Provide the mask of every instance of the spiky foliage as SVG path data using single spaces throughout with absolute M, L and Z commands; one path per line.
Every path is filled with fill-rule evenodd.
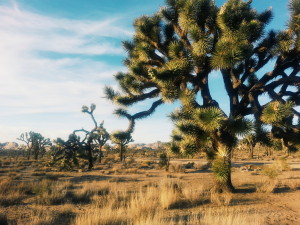
M 85 154 L 82 154 L 84 150 L 81 142 L 80 137 L 73 133 L 71 134 L 70 134 L 67 141 L 64 140 L 60 138 L 58 138 L 54 141 L 54 145 L 52 151 L 53 151 L 52 156 L 52 160 L 49 164 L 54 165 L 59 164 L 60 168 L 64 170 L 70 170 L 75 168 L 73 167 L 79 167 L 79 159 Z
M 125 107 L 149 99 L 155 99 L 149 110 L 131 115 L 122 111 L 118 111 L 130 121 L 133 126 L 136 119 L 143 118 L 152 114 L 156 108 L 163 103 L 171 103 L 179 100 L 181 108 L 171 114 L 170 118 L 176 123 L 177 134 L 169 149 L 179 152 L 185 152 L 189 154 L 200 150 L 206 141 L 212 150 L 208 152 L 217 157 L 219 151 L 227 150 L 226 157 L 230 167 L 230 153 L 236 141 L 236 136 L 251 132 L 251 121 L 243 118 L 249 115 L 254 115 L 255 130 L 261 130 L 261 118 L 263 107 L 260 102 L 262 94 L 267 93 L 272 101 L 283 101 L 290 97 L 299 106 L 299 92 L 290 87 L 299 87 L 300 80 L 299 75 L 299 8 L 299 0 L 292 0 L 290 4 L 291 18 L 287 29 L 279 32 L 267 31 L 266 27 L 272 17 L 271 9 L 259 13 L 251 7 L 251 1 L 235 0 L 229 0 L 219 9 L 212 0 L 167 0 L 165 6 L 152 16 L 143 16 L 137 19 L 134 23 L 135 32 L 132 40 L 123 43 L 128 55 L 124 62 L 128 69 L 127 73 L 116 74 L 115 78 L 120 85 L 120 91 L 116 92 L 110 88 L 106 88 L 106 96 L 115 103 Z M 226 115 L 213 98 L 209 87 L 210 75 L 214 70 L 220 71 L 229 100 L 230 112 Z M 265 74 L 261 74 L 261 69 L 271 60 L 276 61 L 275 66 Z M 300 115 L 297 111 L 293 109 L 293 114 Z M 231 179 L 229 174 L 226 179 Z
M 111 134 L 111 138 L 112 142 L 118 146 L 119 153 L 120 159 L 120 161 L 122 161 L 124 160 L 124 156 L 126 149 L 126 145 L 131 142 L 133 141 L 132 137 L 130 132 L 126 131 L 115 131 L 115 132 Z
M 289 126 L 291 123 L 291 119 L 293 118 L 293 114 L 292 110 L 295 103 L 291 102 L 282 103 L 278 101 L 273 101 L 266 105 L 262 113 L 261 120 L 265 123 L 270 124 L 276 126 Z
M 297 149 L 296 145 L 300 144 L 300 129 L 299 124 L 293 126 L 293 110 L 294 102 L 285 102 L 273 101 L 268 104 L 264 107 L 263 112 L 261 118 L 262 121 L 267 124 L 272 125 L 271 133 L 274 138 L 282 140 L 282 148 L 289 152 Z

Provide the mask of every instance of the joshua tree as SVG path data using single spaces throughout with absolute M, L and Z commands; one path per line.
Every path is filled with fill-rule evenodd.
M 34 159 L 37 160 L 39 156 L 45 152 L 45 147 L 51 145 L 51 142 L 49 138 L 47 138 L 43 137 L 40 133 L 36 133 L 36 132 L 31 131 L 29 132 L 23 133 L 19 136 L 21 137 L 17 139 L 26 143 L 27 147 L 27 155 L 28 161 L 30 158 L 32 153 L 34 155 Z
M 298 150 L 296 146 L 300 144 L 300 123 L 293 125 L 293 109 L 294 103 L 290 101 L 283 103 L 279 101 L 273 101 L 266 106 L 263 111 L 261 118 L 262 121 L 272 126 L 271 133 L 272 137 L 276 139 L 281 139 L 282 148 L 288 155 L 292 151 Z
M 52 156 L 52 160 L 51 164 L 54 164 L 58 162 L 61 162 L 63 168 L 67 169 L 68 170 L 72 169 L 74 166 L 77 167 L 79 166 L 79 162 L 78 159 L 82 150 L 82 142 L 80 141 L 80 137 L 73 133 L 71 135 L 70 133 L 68 140 L 66 141 L 60 138 L 58 138 L 54 141 L 55 145 L 53 146 L 54 150 L 54 154 Z
M 116 114 L 127 117 L 133 121 L 150 115 L 160 105 L 173 102 L 179 100 L 182 106 L 170 115 L 176 126 L 172 150 L 191 153 L 204 149 L 213 162 L 216 181 L 216 191 L 234 190 L 231 180 L 231 153 L 237 141 L 237 135 L 247 134 L 253 130 L 258 131 L 262 124 L 261 117 L 266 102 L 262 102 L 260 96 L 266 93 L 270 96 L 270 101 L 278 101 L 284 104 L 287 97 L 293 99 L 295 106 L 300 104 L 299 97 L 299 89 L 289 88 L 299 86 L 300 82 L 299 72 L 300 50 L 300 0 L 291 0 L 290 5 L 291 18 L 287 29 L 279 32 L 271 31 L 266 32 L 266 26 L 272 18 L 272 13 L 270 9 L 260 13 L 251 8 L 251 1 L 245 2 L 241 0 L 229 0 L 219 9 L 212 0 L 166 0 L 166 6 L 161 8 L 154 16 L 143 16 L 135 20 L 135 33 L 132 41 L 122 42 L 129 56 L 124 61 L 128 69 L 128 73 L 118 73 L 115 77 L 122 91 L 116 91 L 109 87 L 105 89 L 106 96 L 115 103 L 125 107 L 149 99 L 155 99 L 150 109 L 132 116 L 124 110 L 116 110 Z M 214 71 L 219 71 L 228 96 L 229 113 L 225 113 L 220 107 L 217 101 L 212 97 L 209 82 L 210 74 Z M 260 70 L 272 61 L 276 63 L 272 69 L 263 75 Z M 249 119 L 244 118 L 252 114 L 254 118 L 254 127 Z M 299 117 L 299 112 L 292 108 L 291 112 Z
M 117 131 L 113 133 L 112 132 L 111 138 L 113 143 L 117 144 L 119 153 L 120 161 L 122 162 L 124 159 L 124 154 L 126 150 L 126 145 L 131 142 L 133 141 L 131 136 L 131 132 L 125 131 Z
M 96 105 L 92 103 L 89 109 L 86 105 L 82 107 L 82 112 L 90 115 L 94 123 L 95 127 L 90 131 L 84 130 L 86 129 L 75 130 L 73 133 L 75 134 L 79 132 L 83 132 L 85 135 L 84 139 L 81 141 L 81 145 L 84 149 L 87 154 L 89 165 L 88 167 L 90 171 L 93 167 L 94 159 L 94 146 L 96 145 L 98 146 L 99 158 L 99 159 L 101 163 L 102 152 L 102 148 L 109 138 L 109 134 L 103 126 L 104 122 L 103 122 L 98 126 L 93 114 L 94 110 L 96 109 Z
M 86 106 L 82 106 L 82 112 L 90 115 L 92 120 L 94 124 L 94 128 L 90 131 L 83 129 L 74 130 L 67 141 L 65 141 L 59 138 L 55 141 L 56 145 L 56 150 L 53 156 L 53 162 L 59 161 L 63 159 L 64 164 L 69 168 L 73 167 L 71 165 L 78 166 L 78 158 L 86 158 L 88 161 L 88 168 L 90 171 L 93 167 L 95 159 L 95 152 L 99 152 L 99 160 L 101 163 L 102 155 L 102 148 L 109 139 L 110 137 L 109 133 L 106 130 L 103 125 L 104 124 L 103 120 L 98 126 L 93 113 L 96 108 L 96 104 L 91 104 L 90 108 Z M 82 140 L 79 135 L 77 135 L 81 133 L 85 134 Z M 69 161 L 72 160 L 72 162 Z
M 94 111 L 96 107 L 95 104 L 91 104 L 90 109 L 90 111 L 87 106 L 83 106 L 82 108 L 82 112 L 89 114 L 91 117 L 95 126 L 89 133 L 90 137 L 92 142 L 98 146 L 99 158 L 99 159 L 100 164 L 103 156 L 102 149 L 103 147 L 110 138 L 110 136 L 106 129 L 104 127 L 104 121 L 103 121 L 98 125 L 93 114 Z

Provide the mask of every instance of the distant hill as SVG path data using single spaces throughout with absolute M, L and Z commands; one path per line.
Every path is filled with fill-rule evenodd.
M 0 143 L 0 150 L 17 150 L 19 146 L 18 143 L 14 142 L 6 142 L 4 143 Z
M 143 149 L 147 148 L 147 149 L 151 148 L 150 149 L 156 150 L 163 146 L 166 143 L 158 141 L 154 143 L 150 143 L 146 144 L 142 143 L 129 144 L 128 147 L 130 148 Z

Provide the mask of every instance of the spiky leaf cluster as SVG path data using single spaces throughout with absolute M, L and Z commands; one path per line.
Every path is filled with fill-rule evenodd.
M 270 21 L 272 15 L 270 9 L 260 14 L 251 8 L 251 1 L 246 2 L 237 0 L 229 0 L 222 6 L 219 12 L 217 17 L 217 21 L 222 33 L 221 37 L 217 44 L 216 49 L 211 60 L 212 68 L 220 69 L 224 69 L 233 68 L 235 64 L 248 57 L 251 53 L 253 49 L 253 42 L 254 42 L 260 39 L 263 33 L 265 25 Z
M 274 101 L 270 103 L 264 108 L 263 113 L 261 117 L 261 119 L 264 123 L 273 125 L 277 126 L 281 126 L 287 124 L 287 120 L 289 120 L 293 114 L 292 109 L 295 103 L 291 102 L 282 103 L 278 101 Z

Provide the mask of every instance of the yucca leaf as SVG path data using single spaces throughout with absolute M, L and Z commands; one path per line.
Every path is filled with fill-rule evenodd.
M 214 107 L 209 107 L 207 108 L 200 108 L 196 109 L 195 114 L 195 119 L 198 125 L 205 131 L 212 132 L 218 129 L 222 126 L 223 122 L 225 119 L 223 112 L 218 108 Z
M 250 119 L 245 118 L 239 119 L 232 119 L 230 118 L 224 121 L 224 126 L 225 130 L 235 136 L 237 135 L 239 136 L 243 136 L 248 134 L 252 132 L 254 128 L 253 123 Z
M 105 86 L 104 91 L 105 97 L 109 100 L 114 101 L 115 98 L 119 96 L 121 95 L 117 92 L 113 90 L 114 89 L 108 86 Z
M 261 119 L 264 123 L 274 125 L 283 125 L 284 121 L 284 120 L 293 115 L 292 110 L 293 105 L 294 107 L 294 103 L 292 102 L 281 103 L 278 101 L 274 101 L 270 103 L 263 109 Z

